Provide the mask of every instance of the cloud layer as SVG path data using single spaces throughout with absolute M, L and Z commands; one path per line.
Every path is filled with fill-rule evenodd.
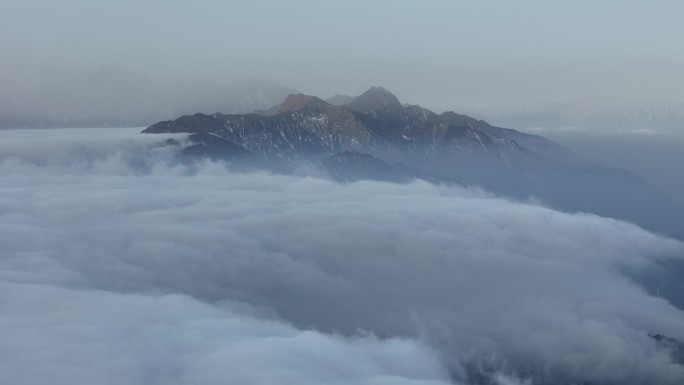
M 653 296 L 621 272 L 648 268 L 656 257 L 684 255 L 684 245 L 646 232 L 631 224 L 582 214 L 564 214 L 531 204 L 510 202 L 479 191 L 436 186 L 420 182 L 403 185 L 368 182 L 341 185 L 324 179 L 301 176 L 232 173 L 219 164 L 207 163 L 194 170 L 172 162 L 172 148 L 159 147 L 167 137 L 140 135 L 132 131 L 54 130 L 4 133 L 0 153 L 0 285 L 4 298 L 0 302 L 0 375 L 17 383 L 87 383 L 100 382 L 122 384 L 188 383 L 403 383 L 484 382 L 491 373 L 493 382 L 564 380 L 606 383 L 682 383 L 684 371 L 648 334 L 657 333 L 684 340 L 684 312 Z

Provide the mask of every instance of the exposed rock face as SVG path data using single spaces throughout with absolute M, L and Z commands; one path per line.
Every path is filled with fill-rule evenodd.
M 289 96 L 278 106 L 277 110 L 279 114 L 296 112 L 297 111 L 305 111 L 317 113 L 324 113 L 328 110 L 329 104 L 316 97 L 300 94 L 294 94 Z
M 298 94 L 288 96 L 283 103 L 265 114 L 223 115 L 197 114 L 155 124 L 142 131 L 146 133 L 178 132 L 199 133 L 206 135 L 193 140 L 204 146 L 185 151 L 197 155 L 233 158 L 243 150 L 262 162 L 279 165 L 300 160 L 319 162 L 340 180 L 374 179 L 398 181 L 413 177 L 474 185 L 520 199 L 537 198 L 557 208 L 572 211 L 585 211 L 631 221 L 647 228 L 684 238 L 682 219 L 684 210 L 659 191 L 637 176 L 628 172 L 591 165 L 561 146 L 545 138 L 490 125 L 486 122 L 452 112 L 438 114 L 419 106 L 403 106 L 395 96 L 383 88 L 373 87 L 344 106 L 336 106 L 313 96 Z M 229 145 L 215 143 L 215 137 L 225 140 Z
M 392 118 L 402 114 L 403 108 L 398 98 L 387 90 L 381 87 L 372 87 L 363 94 L 356 98 L 346 105 L 349 108 L 361 112 L 377 116 L 382 116 Z
M 213 134 L 204 132 L 192 134 L 189 138 L 194 144 L 183 149 L 184 155 L 205 157 L 213 159 L 233 159 L 238 158 L 242 159 L 252 157 L 251 153 L 243 147 L 237 144 L 231 142 Z
M 291 95 L 269 116 L 253 115 L 225 115 L 221 114 L 184 116 L 175 121 L 160 122 L 150 127 L 143 132 L 202 132 L 211 133 L 243 146 L 250 151 L 265 158 L 298 158 L 347 151 L 367 153 L 390 163 L 400 162 L 421 168 L 447 166 L 453 171 L 441 170 L 455 177 L 471 169 L 504 168 L 511 169 L 516 168 L 516 162 L 537 156 L 507 137 L 484 133 L 482 127 L 490 127 L 484 122 L 452 113 L 438 115 L 418 106 L 403 107 L 395 96 L 384 89 L 375 87 L 356 98 L 349 106 L 335 106 L 315 97 L 299 94 Z M 534 137 L 516 131 L 520 138 Z M 540 142 L 554 143 L 540 137 L 534 138 Z

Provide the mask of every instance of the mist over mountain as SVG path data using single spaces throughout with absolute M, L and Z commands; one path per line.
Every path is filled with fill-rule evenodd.
M 0 128 L 73 127 L 134 127 L 145 126 L 164 119 L 174 119 L 182 115 L 196 112 L 213 113 L 217 112 L 236 113 L 246 113 L 261 109 L 267 109 L 279 103 L 296 90 L 259 78 L 247 78 L 228 85 L 222 85 L 199 79 L 161 80 L 120 68 L 106 67 L 91 71 L 78 71 L 46 66 L 6 66 L 0 66 Z
M 684 205 L 684 180 L 681 166 L 684 162 L 684 130 L 680 133 L 673 130 L 668 132 L 654 130 L 632 131 L 606 131 L 576 128 L 564 130 L 535 130 L 543 135 L 563 144 L 582 156 L 595 162 L 618 168 L 626 169 L 637 173 L 666 192 L 681 205 Z
M 677 385 L 683 382 L 684 301 L 681 288 L 683 244 L 625 222 L 582 213 L 562 213 L 531 202 L 512 201 L 477 188 L 412 179 L 401 183 L 366 180 L 403 171 L 397 164 L 388 169 L 368 154 L 334 154 L 333 164 L 353 163 L 368 173 L 361 180 L 339 183 L 304 162 L 292 173 L 233 170 L 234 162 L 178 157 L 178 151 L 219 138 L 209 133 L 165 133 L 140 135 L 139 129 L 3 130 L 0 134 L 0 287 L 0 374 L 14 384 L 83 384 L 115 382 L 128 385 L 204 384 L 276 384 L 284 379 L 300 384 L 543 385 Z
M 176 120 L 159 122 L 145 129 L 143 133 L 194 133 L 216 138 L 210 141 L 202 140 L 188 150 L 193 154 L 210 154 L 215 159 L 223 156 L 234 161 L 242 153 L 249 153 L 252 160 L 259 159 L 263 168 L 291 173 L 302 162 L 320 163 L 341 180 L 369 179 L 399 181 L 414 178 L 476 186 L 517 199 L 538 199 L 551 207 L 572 212 L 588 212 L 630 221 L 648 229 L 684 238 L 684 208 L 636 174 L 595 164 L 574 154 L 559 144 L 540 136 L 493 126 L 484 121 L 451 112 L 438 114 L 417 105 L 404 105 L 389 91 L 380 87 L 373 87 L 342 106 L 333 105 L 313 96 L 294 94 L 287 97 L 281 104 L 262 114 L 229 115 L 221 114 L 184 116 Z
M 673 100 L 632 100 L 604 99 L 559 103 L 529 103 L 525 104 L 513 103 L 502 103 L 480 108 L 465 108 L 469 113 L 483 118 L 495 124 L 522 129 L 533 127 L 539 127 L 547 129 L 558 129 L 571 127 L 584 128 L 602 131 L 618 130 L 653 131 L 677 131 L 684 132 L 684 102 Z
M 0 288 L 9 295 L 0 308 L 0 374 L 16 383 L 38 383 L 48 377 L 61 384 L 85 384 L 116 378 L 125 369 L 125 384 L 165 384 L 274 383 L 284 378 L 308 385 L 332 381 L 344 384 L 610 385 L 677 384 L 684 380 L 684 299 L 681 282 L 683 243 L 644 229 L 679 236 L 680 207 L 633 173 L 594 165 L 547 138 L 495 126 L 456 112 L 437 114 L 420 106 L 403 104 L 388 89 L 373 87 L 339 107 L 311 95 L 292 94 L 272 108 L 249 114 L 194 114 L 153 124 L 146 129 L 87 129 L 3 130 L 0 134 L 0 239 L 5 247 L 0 256 Z
M 346 104 L 350 102 L 356 98 L 355 96 L 344 95 L 340 94 L 336 94 L 331 97 L 325 100 L 327 102 L 334 105 L 341 106 Z
M 684 385 L 684 173 L 684 0 L 348 1 L 0 0 L 0 385 Z
M 554 103 L 501 103 L 481 108 L 464 108 L 463 111 L 486 120 L 490 123 L 544 136 L 562 144 L 574 152 L 595 163 L 611 167 L 625 169 L 636 173 L 664 191 L 681 205 L 684 205 L 684 181 L 680 166 L 684 160 L 684 102 L 673 100 L 650 101 L 646 100 L 608 99 L 596 99 L 580 102 Z

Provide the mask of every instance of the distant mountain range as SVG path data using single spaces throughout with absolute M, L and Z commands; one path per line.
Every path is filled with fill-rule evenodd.
M 552 141 L 545 138 L 491 125 L 484 121 L 452 112 L 438 114 L 417 105 L 404 105 L 391 93 L 382 87 L 374 87 L 357 97 L 334 96 L 330 101 L 341 105 L 330 103 L 313 96 L 292 94 L 276 107 L 254 114 L 196 114 L 157 123 L 145 129 L 144 133 L 191 132 L 190 143 L 182 152 L 191 157 L 201 156 L 228 160 L 236 164 L 250 164 L 285 172 L 303 162 L 316 165 L 338 180 L 347 181 L 374 179 L 400 182 L 418 178 L 433 182 L 480 186 L 494 192 L 519 199 L 537 198 L 556 208 L 569 211 L 583 211 L 631 221 L 649 229 L 684 238 L 684 210 L 665 195 L 636 175 L 626 171 L 593 165 Z
M 200 112 L 246 113 L 271 107 L 280 103 L 288 95 L 297 91 L 262 79 L 245 79 L 230 85 L 222 86 L 199 80 L 161 81 L 144 76 L 135 72 L 117 68 L 103 68 L 93 71 L 74 71 L 45 66 L 15 67 L 0 67 L 0 128 L 75 127 L 102 127 L 145 126 L 164 119 L 174 119 L 185 114 Z
M 503 103 L 487 107 L 466 109 L 468 113 L 486 119 L 491 122 L 518 128 L 541 127 L 552 129 L 567 127 L 581 127 L 602 130 L 641 130 L 645 129 L 658 130 L 670 130 L 684 132 L 684 102 L 671 100 L 657 101 L 617 100 L 595 100 L 591 101 L 542 104 L 527 104 Z

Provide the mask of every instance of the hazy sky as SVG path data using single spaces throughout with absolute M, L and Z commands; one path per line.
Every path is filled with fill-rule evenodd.
M 634 1 L 630 0 L 592 0 L 560 1 L 538 0 L 495 1 L 428 0 L 424 1 L 388 0 L 362 1 L 267 0 L 241 1 L 122 0 L 114 1 L 71 0 L 0 0 L 0 58 L 7 64 L 40 64 L 90 69 L 107 65 L 123 67 L 162 77 L 204 77 L 226 83 L 247 76 L 262 76 L 322 97 L 338 93 L 357 94 L 371 85 L 384 85 L 404 100 L 433 106 L 472 105 L 508 100 L 554 100 L 606 97 L 684 100 L 684 2 L 677 0 Z

